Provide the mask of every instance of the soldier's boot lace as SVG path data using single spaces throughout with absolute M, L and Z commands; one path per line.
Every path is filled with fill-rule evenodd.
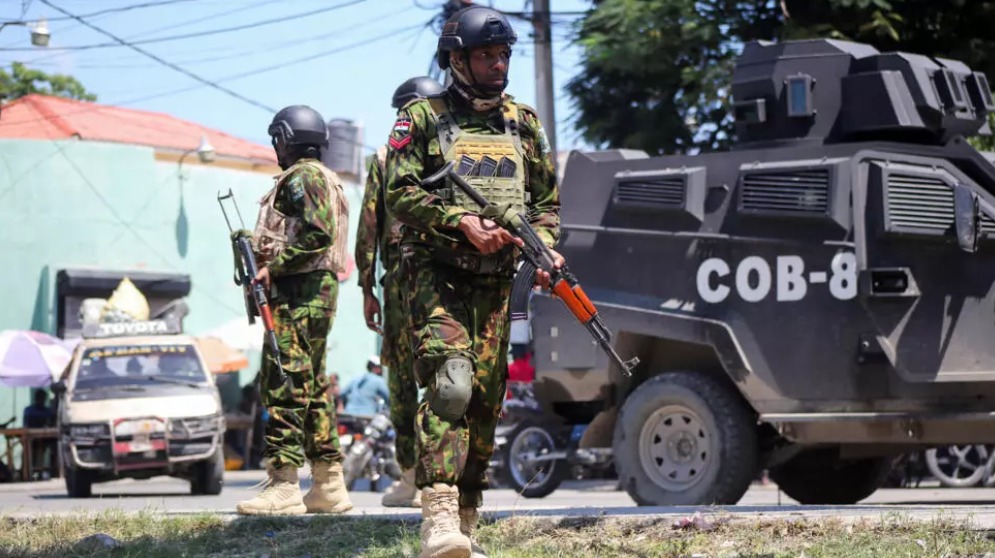
M 458 487 L 438 483 L 422 489 L 422 506 L 421 549 L 420 558 L 469 558 L 471 553 L 471 544 L 469 538 L 460 531 Z
M 401 478 L 390 486 L 385 493 L 382 499 L 382 505 L 386 507 L 421 507 L 421 492 L 415 485 L 415 471 L 413 467 L 402 472 Z
M 238 513 L 244 515 L 297 515 L 306 513 L 306 507 L 303 502 L 299 484 L 297 468 L 292 466 L 285 466 L 278 468 L 267 462 L 266 469 L 269 478 L 264 482 L 265 487 L 262 492 L 250 500 L 239 502 L 236 507 Z
M 344 482 L 343 465 L 339 462 L 325 461 L 311 462 L 312 480 L 312 486 L 303 499 L 308 513 L 342 513 L 354 508 L 350 498 Z
M 470 558 L 488 558 L 486 553 L 477 543 L 474 537 L 474 533 L 478 524 L 479 514 L 477 508 L 473 507 L 459 507 L 460 526 L 460 530 L 471 542 L 471 551 Z

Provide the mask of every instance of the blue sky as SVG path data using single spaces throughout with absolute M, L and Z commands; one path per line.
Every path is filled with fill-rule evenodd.
M 140 45 L 153 54 L 267 106 L 278 109 L 291 104 L 309 104 L 327 118 L 350 118 L 365 126 L 365 144 L 376 146 L 384 141 L 395 116 L 389 100 L 396 86 L 406 78 L 427 73 L 437 40 L 435 28 L 425 26 L 444 0 L 352 0 L 354 4 L 332 9 L 351 0 L 193 0 L 94 16 L 87 21 L 129 41 L 140 41 L 251 24 L 325 9 L 324 13 L 232 32 Z M 163 112 L 263 144 L 269 144 L 265 131 L 273 114 L 204 85 L 127 47 L 62 50 L 32 48 L 28 29 L 9 25 L 0 32 L 0 64 L 7 66 L 18 60 L 43 71 L 71 74 L 97 95 L 99 103 Z M 587 147 L 573 129 L 571 104 L 563 86 L 578 70 L 579 50 L 568 41 L 575 15 L 554 15 L 553 49 L 558 149 L 563 150 Z M 48 18 L 52 36 L 50 48 L 108 43 L 112 40 L 74 20 L 54 20 L 65 16 L 38 0 L 6 0 L 0 3 L 0 20 Z M 530 23 L 512 18 L 520 39 L 512 58 L 509 92 L 523 102 L 535 106 L 534 62 Z M 50 0 L 54 4 L 75 15 L 164 0 Z M 554 13 L 583 11 L 589 7 L 587 0 L 550 0 Z M 477 0 L 503 10 L 523 11 L 528 0 Z M 224 78 L 274 66 L 278 69 L 229 80 Z M 313 60 L 292 65 L 286 62 L 314 56 Z M 353 47 L 334 54 L 317 56 L 342 47 Z

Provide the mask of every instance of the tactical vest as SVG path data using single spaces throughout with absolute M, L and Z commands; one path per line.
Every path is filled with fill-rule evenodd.
M 435 114 L 439 145 L 445 162 L 455 161 L 457 174 L 464 176 L 469 184 L 494 205 L 508 204 L 517 211 L 525 211 L 528 198 L 525 179 L 525 159 L 519 131 L 519 116 L 517 106 L 512 102 L 505 102 L 502 108 L 505 127 L 505 134 L 481 133 L 469 133 L 460 129 L 444 97 L 432 97 L 428 100 Z M 457 186 L 451 184 L 450 187 L 432 192 L 453 204 L 472 211 L 477 211 L 481 208 Z
M 290 174 L 304 165 L 311 165 L 320 170 L 329 191 L 335 227 L 333 245 L 323 254 L 313 259 L 300 268 L 294 269 L 292 273 L 302 273 L 319 270 L 329 271 L 337 274 L 345 271 L 347 262 L 348 238 L 348 201 L 345 196 L 341 182 L 335 173 L 316 160 L 304 160 L 296 163 L 275 178 L 275 186 L 260 201 L 260 208 L 256 228 L 253 235 L 253 247 L 256 253 L 257 263 L 260 269 L 273 261 L 277 255 L 289 245 L 295 244 L 304 224 L 299 217 L 286 216 L 274 207 L 276 195 Z

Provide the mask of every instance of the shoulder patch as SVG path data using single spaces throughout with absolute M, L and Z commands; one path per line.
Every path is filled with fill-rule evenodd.
M 411 132 L 412 122 L 411 118 L 406 115 L 398 117 L 393 126 L 391 134 L 389 138 L 389 144 L 393 149 L 398 150 L 402 149 L 412 141 L 412 137 Z
M 302 175 L 296 174 L 288 181 L 288 193 L 291 199 L 295 203 L 300 203 L 304 198 L 305 192 Z

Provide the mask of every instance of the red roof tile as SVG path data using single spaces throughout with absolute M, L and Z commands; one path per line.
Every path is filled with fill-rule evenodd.
M 276 158 L 271 147 L 234 137 L 228 134 L 165 114 L 111 106 L 45 95 L 31 94 L 4 105 L 0 119 L 0 138 L 35 139 L 61 139 L 75 137 L 84 140 L 113 142 L 184 151 L 196 148 L 205 134 L 219 156 L 251 160 L 258 163 L 276 164 Z

